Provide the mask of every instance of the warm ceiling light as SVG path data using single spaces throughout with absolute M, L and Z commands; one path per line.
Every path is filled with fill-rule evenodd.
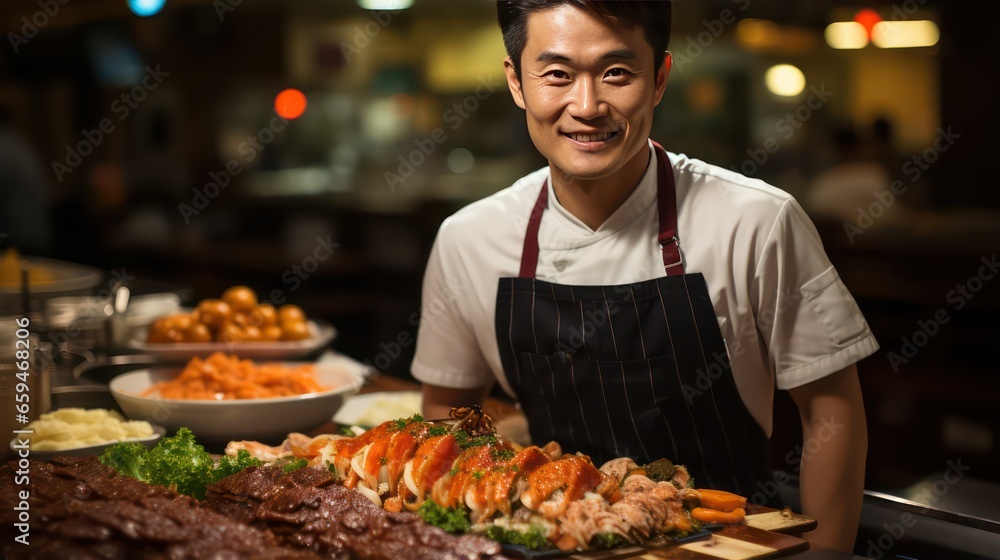
M 757 48 L 769 46 L 773 44 L 777 41 L 780 31 L 778 26 L 774 21 L 750 18 L 740 20 L 736 27 L 737 40 L 746 47 Z
M 414 0 L 357 0 L 358 5 L 362 8 L 368 10 L 401 10 L 409 8 L 413 5 Z
M 872 34 L 872 41 L 875 46 L 882 48 L 900 48 L 929 47 L 935 45 L 940 37 L 939 29 L 934 22 L 927 20 L 906 20 L 902 21 L 884 21 L 875 25 Z
M 765 74 L 765 82 L 768 90 L 777 95 L 785 97 L 794 97 L 803 91 L 805 86 L 805 77 L 801 70 L 794 66 L 789 64 L 779 64 L 768 69 Z
M 828 25 L 824 34 L 827 44 L 834 49 L 858 49 L 863 48 L 869 43 L 868 33 L 864 26 L 856 22 L 853 21 L 849 22 L 835 22 Z

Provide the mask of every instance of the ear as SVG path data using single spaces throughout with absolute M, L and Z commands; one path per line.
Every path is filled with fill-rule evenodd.
M 516 72 L 514 66 L 512 59 L 509 56 L 504 59 L 504 69 L 508 86 L 511 92 L 515 102 L 521 109 L 525 109 L 521 81 Z
M 668 79 L 668 76 L 672 67 L 672 54 L 668 51 L 666 51 L 662 66 L 657 71 L 655 87 L 654 93 L 655 97 L 655 101 L 654 106 L 659 104 L 663 96 Z

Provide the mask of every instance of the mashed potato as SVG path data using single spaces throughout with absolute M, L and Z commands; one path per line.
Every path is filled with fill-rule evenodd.
M 127 421 L 116 411 L 100 409 L 63 408 L 44 414 L 27 426 L 33 433 L 30 438 L 30 449 L 36 451 L 56 451 L 133 439 L 139 439 L 151 436 L 154 432 L 150 423 L 145 421 Z
M 385 393 L 373 398 L 370 404 L 354 418 L 352 424 L 363 426 L 376 426 L 388 420 L 409 417 L 421 411 L 422 405 L 422 396 L 420 392 Z

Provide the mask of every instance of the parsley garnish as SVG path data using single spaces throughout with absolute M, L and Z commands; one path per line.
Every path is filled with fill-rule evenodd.
M 391 421 L 392 423 L 389 427 L 389 431 L 399 431 L 404 429 L 407 425 L 412 423 L 423 422 L 424 418 L 421 414 L 417 413 L 411 417 L 407 418 L 398 419 Z

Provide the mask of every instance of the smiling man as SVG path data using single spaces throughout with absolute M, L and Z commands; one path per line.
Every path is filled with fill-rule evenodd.
M 672 61 L 667 48 L 672 18 L 669 1 L 510 0 L 498 2 L 498 17 L 508 55 L 503 64 L 514 102 L 525 111 L 530 138 L 549 163 L 499 193 L 465 207 L 442 224 L 424 275 L 423 306 L 436 312 L 423 315 L 411 372 L 424 383 L 424 414 L 443 418 L 451 407 L 480 403 L 495 381 L 521 404 L 535 444 L 558 441 L 566 451 L 587 453 L 597 464 L 624 455 L 641 463 L 665 457 L 687 466 L 701 487 L 725 489 L 780 506 L 766 458 L 775 388 L 789 391 L 798 406 L 810 454 L 800 463 L 803 512 L 818 518 L 820 527 L 808 535 L 813 542 L 845 550 L 852 549 L 861 507 L 867 439 L 864 412 L 855 363 L 879 348 L 862 315 L 826 256 L 815 228 L 792 197 L 775 187 L 663 148 L 649 138 L 654 112 L 666 88 Z

